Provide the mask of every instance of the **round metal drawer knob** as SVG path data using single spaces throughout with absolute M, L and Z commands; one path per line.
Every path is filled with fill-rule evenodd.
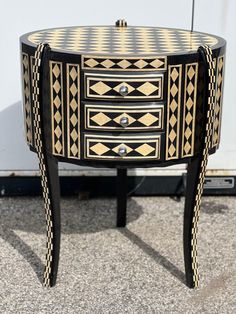
M 118 152 L 121 157 L 125 156 L 127 153 L 126 147 L 122 146 L 120 146 Z
M 120 122 L 121 126 L 123 127 L 127 127 L 129 123 L 129 121 L 128 117 L 121 117 Z
M 125 96 L 128 94 L 128 87 L 124 85 L 122 85 L 119 90 L 120 95 Z

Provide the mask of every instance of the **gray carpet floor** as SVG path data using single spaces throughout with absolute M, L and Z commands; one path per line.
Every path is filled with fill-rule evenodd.
M 62 198 L 62 230 L 61 253 L 57 286 L 50 289 L 42 287 L 42 278 L 45 248 L 45 224 L 41 198 L 0 198 L 0 275 L 0 313 L 141 313 L 236 313 L 236 197 L 203 197 L 199 228 L 199 259 L 201 280 L 199 289 L 194 290 L 188 289 L 184 283 L 184 270 L 182 246 L 182 238 L 184 198 L 179 201 L 163 197 L 142 197 L 130 198 L 128 202 L 128 221 L 127 228 L 115 229 L 116 203 L 115 199 L 103 199 L 79 200 L 75 198 Z

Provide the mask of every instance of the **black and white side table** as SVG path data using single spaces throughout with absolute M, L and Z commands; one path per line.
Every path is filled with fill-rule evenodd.
M 201 199 L 207 163 L 209 154 L 215 153 L 219 145 L 221 121 L 225 42 L 222 38 L 208 34 L 183 30 L 152 27 L 130 26 L 123 20 L 118 20 L 114 26 L 90 26 L 47 29 L 26 34 L 21 37 L 23 90 L 26 138 L 30 149 L 38 154 L 47 227 L 47 249 L 44 282 L 45 286 L 54 286 L 56 279 L 58 266 L 60 242 L 60 221 L 58 161 L 87 166 L 116 168 L 118 176 L 118 194 L 117 227 L 126 226 L 126 184 L 127 168 L 167 166 L 182 163 L 188 163 L 186 197 L 184 219 L 184 254 L 187 286 L 196 287 L 199 281 L 197 257 L 197 231 Z

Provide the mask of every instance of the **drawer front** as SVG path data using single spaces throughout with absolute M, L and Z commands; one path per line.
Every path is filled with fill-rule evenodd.
M 117 131 L 128 130 L 132 131 L 139 130 L 163 130 L 164 105 L 134 105 L 130 106 L 126 105 L 122 106 L 118 105 L 101 105 L 85 104 L 84 106 L 85 120 L 85 128 L 93 130 L 97 129 L 104 130 L 112 130 Z
M 108 99 L 119 100 L 124 99 L 128 100 L 139 99 L 154 99 L 159 100 L 163 99 L 163 74 L 154 75 L 115 75 L 97 74 L 93 74 L 85 73 L 85 98 Z
M 160 145 L 161 137 L 160 135 L 150 136 L 102 136 L 86 134 L 84 136 L 84 159 L 94 159 L 127 160 L 137 160 L 156 159 L 156 160 L 160 159 Z

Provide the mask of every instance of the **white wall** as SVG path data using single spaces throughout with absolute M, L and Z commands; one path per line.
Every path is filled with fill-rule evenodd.
M 0 53 L 0 174 L 5 174 L 5 170 L 14 171 L 33 170 L 37 169 L 37 160 L 35 155 L 29 151 L 25 143 L 24 136 L 21 102 L 20 60 L 19 51 L 19 36 L 29 31 L 51 27 L 97 24 L 113 24 L 119 18 L 125 18 L 130 25 L 143 25 L 162 26 L 189 29 L 191 24 L 191 10 L 192 0 L 167 0 L 163 1 L 157 0 L 149 0 L 145 1 L 131 0 L 127 1 L 123 0 L 115 1 L 108 0 L 92 1 L 76 1 L 42 0 L 38 2 L 30 0 L 22 0 L 18 1 L 8 0 L 0 10 L 0 36 L 1 40 Z M 235 125 L 233 121 L 233 114 L 235 110 L 232 91 L 230 84 L 235 68 L 235 60 L 233 56 L 235 50 L 236 40 L 232 30 L 236 28 L 235 19 L 232 12 L 236 12 L 236 1 L 232 0 L 196 0 L 196 6 L 195 29 L 222 35 L 228 39 L 228 47 L 227 64 L 231 63 L 227 68 L 227 80 L 225 88 L 225 104 L 223 126 L 222 146 L 219 153 L 212 157 L 210 163 L 211 168 L 235 169 L 232 159 L 236 157 L 236 141 L 233 142 L 233 134 L 236 134 Z M 77 168 L 67 164 L 66 168 L 73 169 Z M 66 165 L 60 165 L 63 169 Z
M 227 169 L 229 170 L 236 169 L 236 124 L 235 119 L 236 115 L 235 88 L 236 54 L 236 0 L 195 0 L 196 4 L 194 29 L 197 30 L 212 33 L 223 37 L 227 40 L 226 67 L 224 88 L 223 111 L 221 142 L 220 147 L 217 154 L 210 156 L 209 168 L 216 169 Z

